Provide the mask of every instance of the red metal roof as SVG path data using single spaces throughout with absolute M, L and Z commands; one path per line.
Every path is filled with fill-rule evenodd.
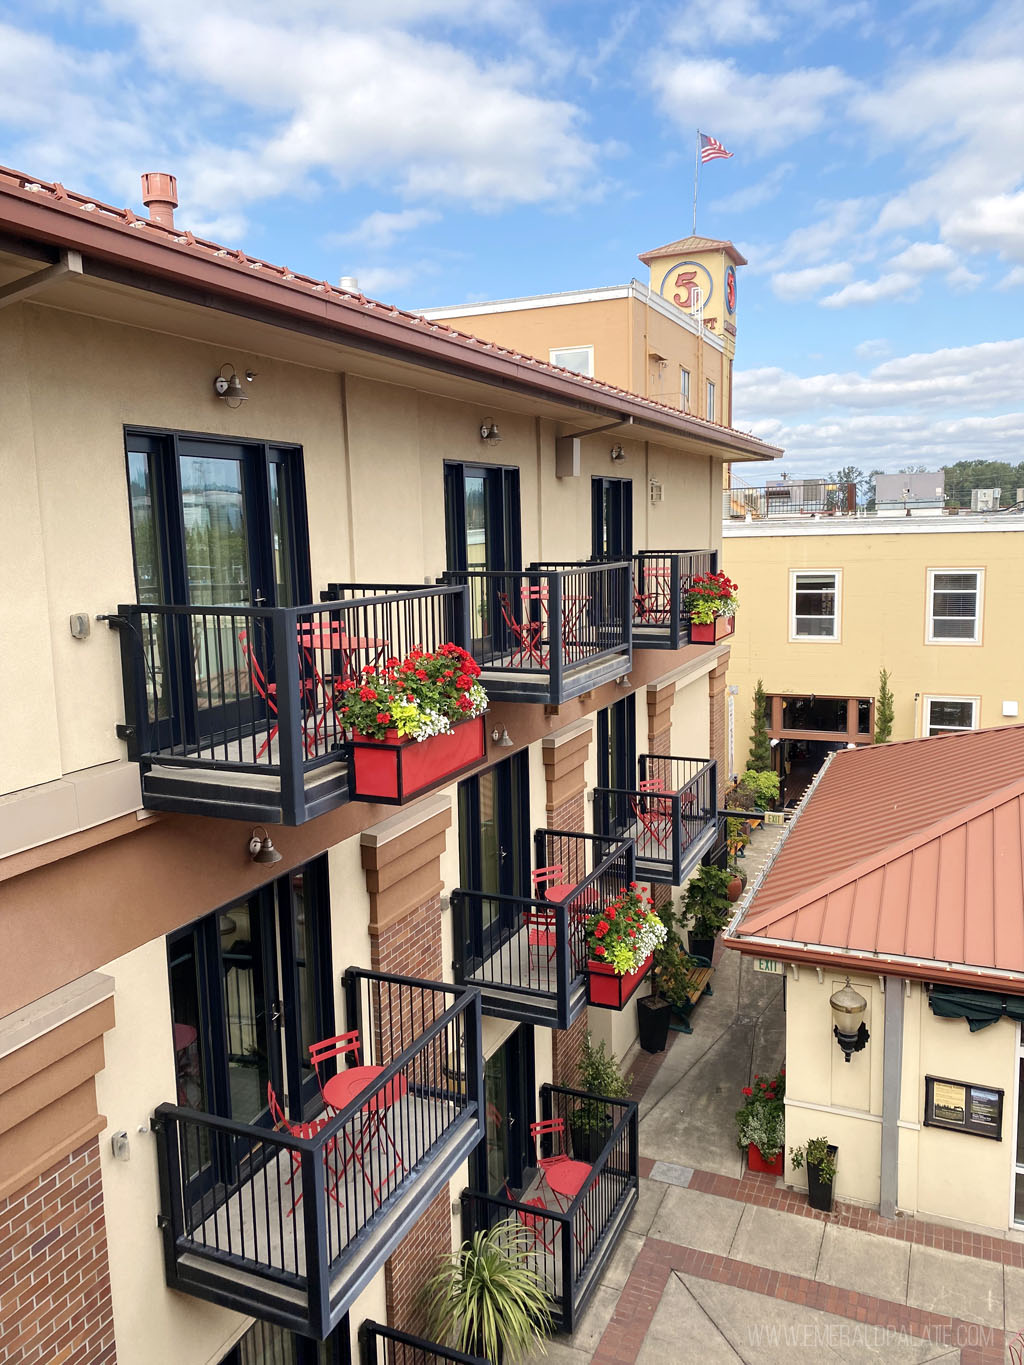
M 801 950 L 814 961 L 816 948 L 851 959 L 942 964 L 955 974 L 958 967 L 989 974 L 1024 974 L 1024 725 L 947 735 L 836 753 L 804 804 L 732 934 L 738 940 L 760 939 Z
M 507 360 L 520 369 L 520 380 L 530 373 L 555 379 L 567 396 L 608 396 L 641 411 L 646 410 L 654 421 L 674 427 L 681 435 L 706 436 L 729 444 L 757 458 L 772 459 L 783 452 L 744 432 L 680 412 L 677 408 L 462 332 L 443 321 L 436 321 L 310 277 L 196 236 L 191 231 L 136 215 L 130 208 L 118 208 L 66 189 L 61 183 L 36 180 L 24 173 L 0 166 L 0 221 L 4 221 L 3 197 L 12 197 L 40 204 L 66 216 L 69 212 L 123 236 L 119 255 L 132 255 L 124 249 L 123 239 L 134 235 L 175 252 L 184 252 L 254 280 L 274 283 L 295 294 L 317 297 L 329 318 L 344 323 L 345 315 L 371 314 L 385 320 L 408 338 L 428 336 L 460 352 L 461 361 Z M 55 232 L 53 241 L 65 242 L 65 232 Z
M 665 255 L 719 249 L 725 252 L 736 265 L 744 265 L 748 263 L 731 241 L 695 236 L 690 236 L 640 254 L 637 259 L 646 264 L 650 264 L 652 260 Z

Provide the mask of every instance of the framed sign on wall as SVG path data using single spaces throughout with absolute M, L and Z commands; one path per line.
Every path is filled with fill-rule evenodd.
M 993 1087 L 930 1076 L 926 1076 L 924 1125 L 1001 1140 L 1001 1132 L 1004 1091 Z

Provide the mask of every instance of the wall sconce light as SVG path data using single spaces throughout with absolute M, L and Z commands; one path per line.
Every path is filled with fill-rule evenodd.
M 624 462 L 626 458 L 626 454 L 621 444 L 616 444 L 611 447 L 610 454 L 611 461 L 615 463 Z
M 491 733 L 491 737 L 496 746 L 503 748 L 514 747 L 514 743 L 508 734 L 507 727 L 503 725 L 500 729 L 496 726 Z
M 214 391 L 216 396 L 224 400 L 232 408 L 239 406 L 242 402 L 247 401 L 248 396 L 243 387 L 238 375 L 229 362 L 225 362 L 221 367 L 213 382 Z M 256 372 L 246 371 L 244 376 L 247 383 L 252 383 L 256 376 Z M 231 372 L 225 374 L 225 369 Z
M 619 677 L 616 684 L 619 688 L 629 690 L 632 685 L 630 675 L 626 674 Z
M 259 826 L 253 829 L 252 834 L 248 847 L 250 859 L 255 863 L 264 864 L 276 864 L 282 860 L 282 856 L 273 844 L 268 832 L 265 827 Z M 258 832 L 262 829 L 262 839 Z
M 492 445 L 499 443 L 502 439 L 499 428 L 496 422 L 492 419 L 482 421 L 480 428 L 480 436 L 482 440 Z
M 847 975 L 845 985 L 830 997 L 830 1005 L 834 1022 L 833 1032 L 844 1055 L 845 1061 L 849 1064 L 852 1053 L 862 1051 L 870 1036 L 862 1017 L 867 1007 L 867 1000 L 851 986 Z

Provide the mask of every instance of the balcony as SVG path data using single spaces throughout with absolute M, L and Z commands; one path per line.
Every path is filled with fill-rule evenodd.
M 551 1189 L 539 1178 L 523 1192 L 521 1201 L 470 1190 L 463 1195 L 467 1231 L 506 1224 L 512 1233 L 531 1242 L 530 1259 L 550 1297 L 557 1329 L 569 1333 L 575 1329 L 639 1198 L 637 1106 L 633 1101 L 602 1098 L 549 1084 L 541 1088 L 542 1118 L 562 1117 L 567 1135 L 579 1130 L 580 1117 L 598 1115 L 599 1128 L 591 1124 L 585 1131 L 585 1151 L 572 1150 L 573 1157 L 586 1160 L 592 1167 L 577 1195 L 570 1201 L 556 1202 Z M 543 1209 L 525 1200 L 539 1198 L 546 1203 Z
M 416 1336 L 382 1325 L 370 1320 L 364 1320 L 359 1329 L 360 1365 L 453 1365 L 490 1365 L 484 1358 L 430 1342 Z
M 126 724 L 117 731 L 127 742 L 129 757 L 140 763 L 144 806 L 151 809 L 234 818 L 264 824 L 299 825 L 350 800 L 349 754 L 344 728 L 334 706 L 335 688 L 394 654 L 401 656 L 417 643 L 428 649 L 446 641 L 464 642 L 465 590 L 449 587 L 420 588 L 360 596 L 330 605 L 290 607 L 123 605 L 109 623 L 120 631 Z
M 639 759 L 640 778 L 635 789 L 594 788 L 594 827 L 606 836 L 634 840 L 638 880 L 677 886 L 715 843 L 717 822 L 717 765 L 713 760 L 642 754 Z
M 633 555 L 633 649 L 677 649 L 691 643 L 689 613 L 686 607 L 686 595 L 695 576 L 718 571 L 718 553 L 711 550 L 685 551 L 643 551 Z
M 166 1280 L 169 1287 L 321 1340 L 341 1321 L 349 1307 L 483 1136 L 479 994 L 474 991 L 350 968 L 345 977 L 347 1029 L 359 1028 L 363 1045 L 362 1064 L 382 1068 L 367 1087 L 309 1139 L 172 1105 L 161 1104 L 155 1113 Z
M 535 832 L 535 854 L 538 868 L 561 869 L 537 889 L 538 900 L 460 888 L 451 894 L 456 981 L 479 988 L 484 1014 L 565 1029 L 577 1018 L 586 1003 L 586 922 L 597 908 L 609 902 L 635 878 L 634 850 L 628 840 L 542 829 Z
M 478 569 L 443 574 L 444 583 L 469 586 L 469 649 L 483 668 L 482 680 L 492 700 L 558 705 L 627 674 L 632 664 L 631 566 L 627 561 L 613 563 L 533 564 L 527 571 L 495 572 Z

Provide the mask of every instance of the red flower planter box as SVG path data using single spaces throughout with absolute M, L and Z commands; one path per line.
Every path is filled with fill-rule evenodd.
M 753 1172 L 777 1175 L 783 1174 L 784 1153 L 781 1151 L 770 1161 L 763 1157 L 758 1147 L 751 1142 L 748 1146 L 748 1169 Z
M 457 724 L 451 732 L 418 741 L 389 730 L 385 739 L 377 740 L 358 735 L 350 742 L 351 756 L 350 784 L 352 799 L 388 804 L 400 804 L 446 783 L 478 763 L 485 757 L 486 745 L 484 718 L 480 716 Z
M 692 643 L 714 643 L 733 634 L 735 626 L 735 616 L 726 616 L 716 615 L 714 622 L 710 625 L 691 623 L 690 630 L 690 638 Z
M 653 955 L 649 955 L 635 972 L 619 976 L 610 965 L 593 960 L 587 962 L 587 1004 L 617 1010 L 622 1010 L 637 989 L 641 981 L 651 968 Z

